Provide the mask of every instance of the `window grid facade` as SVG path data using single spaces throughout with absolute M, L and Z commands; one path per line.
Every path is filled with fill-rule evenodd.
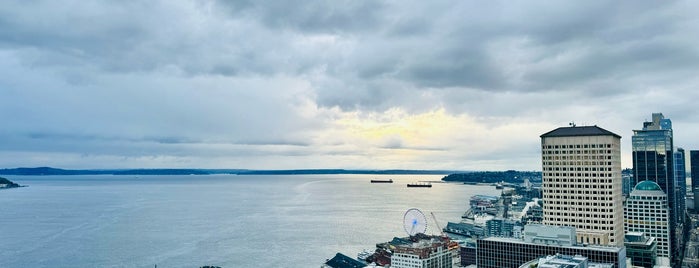
M 626 202 L 624 213 L 625 213 L 625 232 L 642 232 L 651 237 L 655 237 L 657 242 L 657 256 L 671 258 L 671 246 L 668 209 L 667 197 L 658 186 L 658 190 L 645 190 L 635 189 L 630 195 Z
M 620 137 L 612 135 L 542 137 L 542 149 L 544 216 L 543 223 L 548 225 L 567 226 L 575 227 L 578 231 L 577 242 L 582 243 L 605 245 L 623 245 L 623 216 L 620 148 Z
M 587 257 L 591 262 L 604 263 L 610 263 L 614 264 L 614 268 L 625 268 L 626 254 L 625 248 L 601 247 L 564 247 L 549 245 L 544 245 L 525 243 L 521 241 L 515 240 L 506 241 L 502 239 L 495 239 L 489 238 L 477 241 L 477 268 L 517 268 L 524 263 L 543 256 L 559 254 L 570 255 L 581 255 Z

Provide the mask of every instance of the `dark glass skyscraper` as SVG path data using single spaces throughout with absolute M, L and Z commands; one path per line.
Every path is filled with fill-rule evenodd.
M 677 204 L 677 186 L 674 169 L 674 161 L 672 124 L 670 119 L 665 119 L 662 113 L 652 113 L 652 122 L 643 122 L 643 130 L 634 130 L 634 134 L 632 137 L 632 155 L 634 175 L 633 178 L 633 186 L 644 180 L 650 180 L 656 182 L 667 195 L 668 199 L 670 228 L 672 231 L 678 227 L 678 219 L 681 214 Z M 674 243 L 677 239 L 675 233 L 671 231 L 671 239 L 673 246 L 679 246 L 679 243 Z M 676 253 L 679 248 L 673 248 L 672 251 Z M 677 260 L 673 259 L 670 261 L 674 264 Z
M 673 155 L 675 178 L 677 187 L 676 188 L 676 192 L 677 208 L 679 212 L 678 219 L 678 223 L 684 224 L 686 205 L 685 203 L 687 187 L 686 189 L 686 173 L 685 154 L 685 150 L 682 148 L 676 148 Z
M 699 190 L 699 150 L 691 150 L 690 153 L 690 157 L 691 179 L 691 184 L 692 190 L 696 189 Z M 699 196 L 695 196 L 695 198 L 699 197 Z M 695 210 L 699 208 L 695 208 Z

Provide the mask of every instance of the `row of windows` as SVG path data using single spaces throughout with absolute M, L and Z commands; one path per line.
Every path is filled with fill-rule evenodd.
M 576 190 L 567 190 L 563 187 L 552 189 L 545 189 L 543 193 L 546 198 L 550 198 L 555 196 L 558 199 L 562 199 L 564 200 L 569 199 L 574 200 L 578 200 L 581 198 L 577 197 L 576 198 L 565 196 L 567 195 L 560 196 L 554 194 L 567 194 L 590 195 L 594 195 L 591 197 L 600 197 L 600 200 L 612 200 L 611 196 L 613 195 L 612 191 L 580 190 L 574 191 Z M 595 198 L 591 200 L 596 200 Z
M 567 173 L 565 172 L 561 173 L 555 172 L 557 173 L 550 172 L 548 173 L 543 173 L 548 176 L 565 177 L 612 177 L 612 173 L 571 173 Z
M 584 207 L 586 208 L 581 208 L 577 210 L 579 211 L 592 212 L 611 213 L 613 212 L 613 209 L 609 209 L 593 207 Z M 568 214 L 564 212 L 563 211 L 563 215 L 567 216 Z M 557 212 L 556 215 L 561 215 L 560 212 Z M 546 207 L 548 208 L 552 208 L 554 207 L 548 206 Z
M 557 213 L 548 213 L 551 214 L 556 214 L 554 215 L 559 217 L 557 218 L 564 217 L 587 217 L 587 223 L 589 223 L 589 220 L 593 218 L 600 218 L 598 219 L 606 218 L 613 219 L 615 215 L 603 214 L 599 214 L 579 213 L 555 212 Z M 597 221 L 593 219 L 594 220 L 596 224 L 598 222 Z
M 661 206 L 656 204 L 648 205 L 644 205 L 628 204 L 627 202 L 627 207 L 629 210 L 630 211 L 639 211 L 639 212 L 666 208 L 666 206 Z
M 661 212 L 665 211 L 666 206 L 655 205 L 647 206 L 629 205 L 627 202 L 626 206 L 626 210 L 630 212 L 644 212 L 648 211 L 653 212 Z
M 665 229 L 667 224 L 667 218 L 662 218 L 642 217 L 626 217 L 627 221 L 630 222 L 629 225 L 638 226 L 646 226 L 649 228 L 661 229 Z
M 569 148 L 567 149 L 580 148 L 611 148 L 613 144 L 577 144 L 575 145 L 542 145 L 542 149 L 562 149 Z
M 650 204 L 656 202 L 642 201 L 636 201 L 639 200 L 666 200 L 666 197 L 664 196 L 641 196 L 631 195 L 629 198 L 629 202 L 636 203 Z
M 610 156 L 568 156 L 570 157 L 564 156 L 543 156 L 542 159 L 543 161 L 552 160 L 606 160 L 610 160 L 613 158 Z
M 550 183 L 544 183 L 543 186 L 549 189 L 556 189 L 558 192 L 558 189 L 572 188 L 585 189 L 613 189 L 613 185 L 609 184 L 591 184 L 593 185 L 588 184 L 580 185 L 580 184 Z M 565 191 L 561 193 L 567 193 L 569 192 Z
M 666 210 L 656 209 L 658 210 L 633 210 L 627 211 L 625 212 L 629 215 L 648 216 L 655 216 L 666 217 L 661 215 L 667 214 L 666 213 Z
M 601 162 L 593 161 L 545 161 L 543 162 L 544 166 L 612 166 L 612 162 L 607 161 L 609 162 L 599 161 Z
M 584 223 L 583 220 L 579 220 L 570 218 L 545 218 L 545 224 L 550 224 L 557 225 L 555 224 L 574 227 L 578 229 L 585 230 L 585 229 L 590 230 L 594 230 L 611 231 L 615 229 L 612 225 L 614 221 L 596 220 L 587 220 L 586 219 Z
M 586 154 L 612 154 L 612 150 L 546 150 L 542 151 L 543 156 L 544 155 L 556 154 L 554 155 L 563 154 L 577 155 Z
M 570 210 L 576 209 L 574 210 L 583 211 L 584 207 L 589 207 L 587 209 L 592 209 L 590 207 L 595 207 L 600 206 L 605 207 L 605 203 L 607 207 L 614 207 L 614 202 L 593 202 L 573 201 L 579 199 L 571 199 L 570 203 L 565 199 L 562 201 L 559 200 L 555 201 L 549 201 L 544 205 L 546 208 L 562 210 L 569 210 L 568 206 L 575 206 L 576 204 L 581 207 L 574 208 L 570 208 Z M 556 205 L 563 206 L 563 207 L 557 209 Z M 551 197 L 545 196 L 544 198 L 552 199 Z M 611 208 L 609 212 L 615 212 Z M 586 210 L 589 211 L 591 210 Z
M 565 167 L 548 167 L 543 170 L 548 171 L 612 171 L 611 167 L 583 167 L 567 167 L 563 166 Z
M 585 208 L 591 206 L 596 207 L 591 209 L 599 209 L 600 212 L 608 212 L 613 213 L 613 208 L 596 208 L 597 207 L 614 207 L 612 203 L 607 202 L 603 203 L 593 202 L 576 202 L 556 201 L 552 201 L 545 204 L 545 209 L 550 209 L 562 211 L 576 210 L 577 211 L 584 211 L 583 209 L 589 209 L 591 208 Z M 581 207 L 569 207 L 576 205 Z M 591 210 L 584 210 L 589 211 Z
M 547 200 L 546 204 L 553 205 L 574 205 L 579 204 L 587 206 L 613 206 L 614 200 L 610 197 L 601 197 L 585 195 L 578 196 L 556 195 L 546 195 L 542 196 Z
M 611 183 L 614 181 L 611 179 L 593 179 L 571 178 L 567 178 L 563 177 L 565 178 L 545 178 L 544 182 L 556 182 L 571 183 L 575 183 L 577 182 L 578 184 L 583 183 Z

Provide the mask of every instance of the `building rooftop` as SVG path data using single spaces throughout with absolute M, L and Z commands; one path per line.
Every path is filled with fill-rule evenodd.
M 627 232 L 625 235 L 625 240 L 624 242 L 627 246 L 632 244 L 637 245 L 642 245 L 651 246 L 654 242 L 655 244 L 655 237 L 650 237 L 645 235 L 645 233 L 641 232 Z
M 634 189 L 636 190 L 653 191 L 662 191 L 662 190 L 658 184 L 654 182 L 649 180 L 645 180 L 637 184 Z
M 535 266 L 539 268 L 611 268 L 615 266 L 613 264 L 593 263 L 589 262 L 587 257 L 579 255 L 571 256 L 567 255 L 555 254 L 557 255 L 548 256 L 531 261 L 524 264 L 519 267 L 523 268 Z
M 532 245 L 548 246 L 557 247 L 561 247 L 579 249 L 591 249 L 599 251 L 611 252 L 616 253 L 620 252 L 621 250 L 626 248 L 612 246 L 592 245 L 584 246 L 586 245 L 563 246 L 555 245 L 551 245 L 531 243 L 526 242 L 520 239 L 504 237 L 489 237 L 480 240 L 489 241 L 503 242 L 512 243 Z
M 340 253 L 337 253 L 334 257 L 326 262 L 324 267 L 339 268 L 357 268 L 366 267 L 366 264 L 347 256 Z
M 572 127 L 560 127 L 556 129 L 549 132 L 545 133 L 540 136 L 541 138 L 550 137 L 561 137 L 584 136 L 607 136 L 609 135 L 621 138 L 621 136 L 597 126 L 574 126 Z

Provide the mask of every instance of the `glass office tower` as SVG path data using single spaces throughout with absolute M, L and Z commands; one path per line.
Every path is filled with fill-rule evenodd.
M 690 153 L 691 185 L 693 191 L 696 190 L 694 189 L 699 190 L 699 150 L 691 150 Z M 699 209 L 699 207 L 695 207 L 695 211 Z M 695 198 L 699 197 L 699 196 L 695 195 Z
M 633 179 L 633 184 L 635 185 L 642 181 L 649 180 L 657 183 L 660 187 L 667 195 L 670 220 L 670 229 L 676 229 L 680 214 L 677 199 L 677 183 L 674 170 L 674 159 L 672 124 L 670 120 L 665 118 L 661 113 L 652 113 L 652 121 L 643 123 L 643 130 L 635 130 L 632 139 L 632 157 L 634 174 Z M 678 237 L 671 231 L 671 241 L 676 242 Z M 675 246 L 679 243 L 671 243 Z M 674 264 L 676 260 L 671 260 Z
M 673 159 L 674 163 L 674 168 L 676 184 L 676 195 L 678 214 L 678 224 L 684 224 L 686 205 L 685 201 L 687 189 L 686 184 L 686 173 L 685 154 L 685 150 L 682 148 L 675 148 Z

